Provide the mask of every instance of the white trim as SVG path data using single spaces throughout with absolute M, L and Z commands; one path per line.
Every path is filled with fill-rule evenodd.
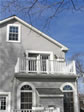
M 74 105 L 74 112 L 79 112 L 79 108 L 78 105 L 79 107 L 78 102 L 77 90 L 76 87 L 71 83 L 67 82 L 63 84 L 62 85 L 60 88 L 64 93 L 64 91 L 66 92 L 70 91 L 68 92 L 73 92 Z M 67 85 L 70 85 L 71 86 L 73 90 L 63 90 L 63 87 Z
M 26 50 L 26 53 L 32 53 L 45 54 L 51 54 L 53 52 L 49 51 L 40 51 L 30 50 Z
M 74 88 L 73 84 L 67 82 L 63 84 L 62 85 L 60 88 L 62 91 L 67 91 L 67 90 L 63 90 L 64 86 L 68 85 L 72 87 L 73 90 L 68 90 L 69 91 L 74 91 L 75 90 L 75 86 Z
M 7 112 L 11 112 L 11 93 L 9 92 L 0 92 L 0 95 L 4 96 L 5 94 L 8 98 L 7 100 L 7 104 L 8 108 L 7 106 Z
M 54 66 L 53 68 L 54 64 L 53 66 L 54 55 L 53 52 L 49 51 L 40 51 L 30 50 L 26 50 L 26 54 L 28 57 L 28 53 L 33 53 L 42 54 L 46 54 L 50 55 L 51 64 L 51 73 L 54 74 L 54 68 L 53 70 Z M 49 73 L 50 71 L 47 70 L 47 73 Z M 48 65 L 48 60 L 47 63 Z M 47 67 L 48 69 L 48 66 Z M 37 68 L 37 70 L 38 70 L 38 69 Z M 39 71 L 38 72 L 39 74 Z
M 48 40 L 59 46 L 60 46 L 62 51 L 65 50 L 63 51 L 68 51 L 68 48 L 63 45 L 50 37 L 40 31 L 34 27 L 30 25 L 18 17 L 17 16 L 14 16 L 10 17 L 4 20 L 0 21 L 0 24 L 2 24 L 13 19 L 16 19 L 17 20 L 32 30 L 36 32 Z
M 9 42 L 17 42 L 17 43 L 21 41 L 21 31 L 20 27 L 22 27 L 18 24 L 8 24 L 7 27 L 7 36 L 6 41 Z M 15 40 L 9 40 L 9 30 L 10 26 L 13 26 L 18 27 L 18 40 L 17 41 Z
M 64 97 L 64 95 L 39 95 L 39 97 Z
M 20 90 L 22 86 L 27 85 L 31 86 L 32 88 L 32 101 L 33 99 L 32 104 L 33 102 L 32 106 L 36 106 L 36 97 L 35 88 L 31 83 L 27 82 L 24 82 L 20 84 L 17 89 L 17 109 L 21 109 L 20 106 L 20 101 L 21 103 L 20 98 Z
M 50 60 L 51 60 L 55 59 L 53 57 L 53 52 L 49 51 L 40 51 L 30 50 L 26 50 L 26 55 L 29 53 L 33 53 L 42 54 L 46 54 L 50 55 Z

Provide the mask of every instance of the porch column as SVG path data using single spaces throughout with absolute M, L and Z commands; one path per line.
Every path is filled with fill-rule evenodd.
M 36 93 L 34 88 L 33 93 L 33 102 L 32 106 L 35 107 L 36 107 Z
M 78 95 L 77 82 L 75 80 L 75 84 L 74 97 L 74 112 L 80 112 L 79 108 L 79 104 Z

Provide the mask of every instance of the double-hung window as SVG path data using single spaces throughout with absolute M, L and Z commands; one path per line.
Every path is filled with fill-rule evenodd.
M 10 92 L 0 92 L 0 112 L 10 112 Z
M 7 27 L 7 41 L 10 42 L 20 42 L 20 25 L 16 24 L 9 24 Z

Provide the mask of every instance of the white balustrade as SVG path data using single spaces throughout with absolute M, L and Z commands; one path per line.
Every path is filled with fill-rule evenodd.
M 71 73 L 76 74 L 75 62 L 73 61 L 68 63 L 64 61 L 49 60 L 45 59 L 47 60 L 43 60 L 31 59 L 32 58 L 28 59 L 22 59 L 18 58 L 17 61 L 17 63 L 15 67 L 15 72 L 28 72 L 26 73 L 30 72 L 45 73 L 49 74 L 50 73 Z

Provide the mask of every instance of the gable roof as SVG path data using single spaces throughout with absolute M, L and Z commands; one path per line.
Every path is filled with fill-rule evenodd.
M 49 36 L 40 31 L 31 25 L 24 21 L 18 17 L 14 15 L 15 16 L 12 16 L 3 20 L 0 21 L 0 25 L 13 19 L 15 19 L 29 28 L 34 31 L 48 40 L 57 45 L 62 48 L 60 49 L 63 51 L 68 51 L 68 48 L 63 45 L 55 40 L 53 39 Z

